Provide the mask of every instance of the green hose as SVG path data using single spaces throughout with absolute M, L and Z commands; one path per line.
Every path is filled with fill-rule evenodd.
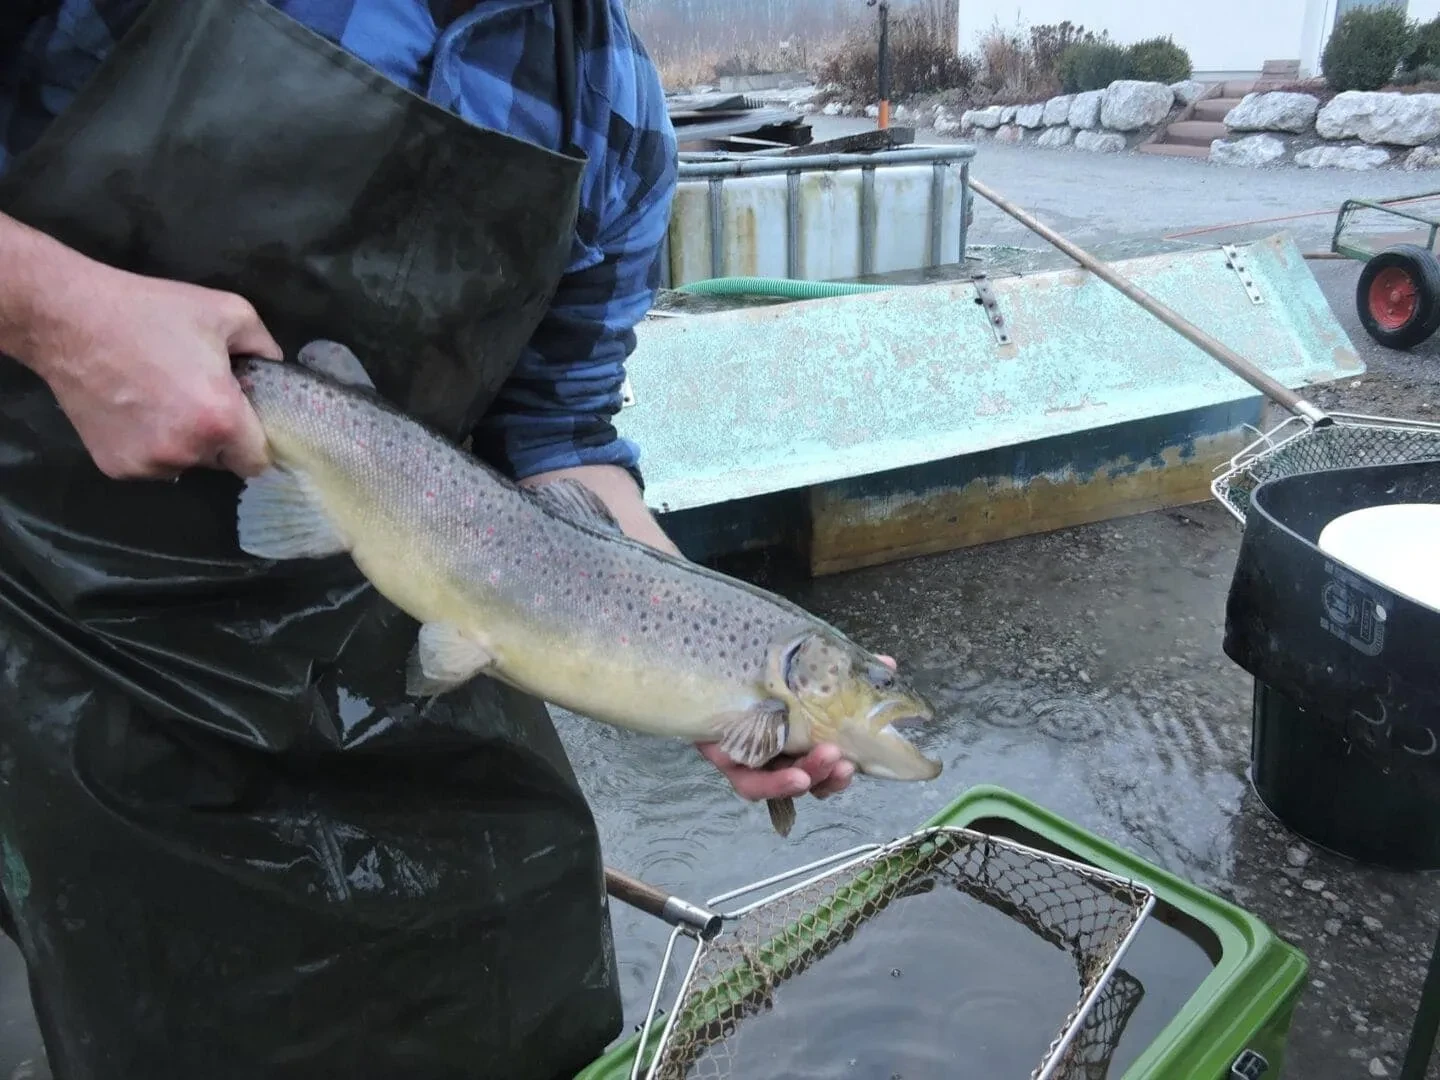
M 694 281 L 677 287 L 675 291 L 694 294 L 725 295 L 765 295 L 797 300 L 826 298 L 889 290 L 893 286 L 876 284 L 843 283 L 780 278 L 748 277 L 724 277 Z

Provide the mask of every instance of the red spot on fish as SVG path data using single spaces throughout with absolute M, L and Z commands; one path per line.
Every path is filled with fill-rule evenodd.
M 501 573 L 497 570 L 492 570 L 489 575 L 489 579 L 492 584 L 495 584 L 499 582 L 501 578 Z
M 486 528 L 486 536 L 490 537 L 494 536 L 496 531 L 494 526 L 490 526 Z
M 588 571 L 582 569 L 577 571 L 580 577 L 589 579 L 590 575 Z
M 427 490 L 425 493 L 426 498 L 432 500 L 436 497 L 434 490 Z
M 622 635 L 620 639 L 622 645 L 627 646 L 631 643 L 628 636 Z
M 650 599 L 651 599 L 651 604 L 658 606 L 661 602 L 660 596 L 656 595 L 652 595 Z

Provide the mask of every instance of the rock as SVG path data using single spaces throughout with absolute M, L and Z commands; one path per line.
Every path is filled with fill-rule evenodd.
M 1104 153 L 1117 153 L 1126 149 L 1126 142 L 1123 136 L 1110 133 L 1101 133 L 1083 129 L 1076 134 L 1074 144 L 1077 149 L 1091 152 Z
M 1188 106 L 1201 98 L 1207 90 L 1206 84 L 1193 80 L 1186 80 L 1170 84 L 1170 89 L 1179 103 Z
M 1366 915 L 1362 919 L 1362 923 L 1365 929 L 1372 933 L 1378 933 L 1383 929 L 1383 925 L 1379 919 L 1373 916 Z
M 1018 110 L 1018 106 L 1010 105 L 1001 107 L 1001 124 L 1012 124 L 1015 120 L 1016 115 Z
M 1404 168 L 1408 170 L 1426 169 L 1440 166 L 1440 147 L 1432 146 L 1421 146 L 1410 152 L 1404 163 Z
M 1174 95 L 1168 86 L 1158 83 L 1129 80 L 1117 80 L 1103 92 L 1100 120 L 1104 127 L 1119 131 L 1134 131 L 1158 125 L 1168 114 L 1174 103 Z
M 1308 879 L 1302 883 L 1302 888 L 1309 892 L 1316 893 L 1321 892 L 1324 888 L 1324 881 L 1317 879 Z
M 1075 136 L 1074 130 L 1066 126 L 1048 128 L 1037 137 L 1036 142 L 1038 146 L 1050 148 L 1060 148 L 1070 145 Z M 1081 680 L 1088 683 L 1089 679 L 1083 670 L 1080 674 Z
M 894 106 L 892 112 L 892 119 L 898 124 L 911 124 L 916 118 L 914 112 L 909 106 L 903 104 Z
M 966 129 L 964 116 L 958 120 L 949 111 L 942 111 L 937 114 L 933 127 L 937 134 L 943 136 L 950 136 L 958 134 Z M 966 118 L 971 114 L 967 113 Z
M 1095 129 L 1099 127 L 1101 106 L 1105 92 L 1101 89 L 1077 94 L 1072 102 L 1068 118 L 1069 126 L 1079 129 Z
M 1357 146 L 1344 147 L 1320 146 L 1301 151 L 1295 155 L 1295 164 L 1305 168 L 1335 168 L 1362 171 L 1373 169 L 1388 162 L 1390 158 L 1389 152 L 1377 148 Z
M 879 117 L 879 107 L 876 105 L 869 105 L 865 107 L 865 116 L 873 119 Z
M 1022 106 L 1018 108 L 1015 115 L 1015 123 L 1024 128 L 1035 129 L 1044 125 L 1044 116 L 1047 105 L 1045 103 Z
M 1006 124 L 996 130 L 995 137 L 997 142 L 1017 144 L 1023 140 L 1024 130 L 1015 124 Z
M 1001 125 L 1002 109 L 998 106 L 992 106 L 982 109 L 966 111 L 961 118 L 962 126 L 968 124 L 975 127 L 993 130 Z
M 1342 926 L 1341 922 L 1337 919 L 1325 921 L 1324 926 L 1325 933 L 1331 936 L 1338 936 Z
M 1043 115 L 1043 124 L 1051 127 L 1065 125 L 1069 122 L 1070 112 L 1074 101 L 1075 95 L 1060 95 L 1050 99 L 1044 106 Z
M 1277 131 L 1295 133 L 1305 133 L 1314 125 L 1319 109 L 1319 99 L 1309 94 L 1285 92 L 1248 93 L 1227 115 L 1224 121 L 1227 127 L 1234 131 Z
M 1209 160 L 1215 164 L 1248 167 L 1260 167 L 1274 163 L 1286 155 L 1285 143 L 1274 135 L 1262 134 L 1235 140 L 1215 140 L 1211 146 Z
M 1440 136 L 1440 94 L 1428 93 L 1406 94 L 1378 92 L 1348 91 L 1338 95 L 1318 112 L 1315 128 L 1322 137 L 1332 140 L 1358 138 L 1368 143 L 1404 146 L 1419 146 Z
M 821 110 L 823 115 L 833 117 L 842 115 L 846 107 L 840 102 L 833 101 L 826 104 Z
M 1290 847 L 1287 852 L 1287 860 L 1292 867 L 1304 867 L 1309 860 L 1311 854 L 1303 848 L 1296 847 Z
M 1369 1063 L 1368 1070 L 1370 1076 L 1380 1078 L 1387 1077 L 1389 1073 L 1388 1069 L 1379 1058 L 1372 1058 Z

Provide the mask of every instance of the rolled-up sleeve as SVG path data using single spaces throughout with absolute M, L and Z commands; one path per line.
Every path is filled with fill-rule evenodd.
M 607 189 L 598 213 L 582 206 L 574 256 L 547 313 L 475 434 L 475 450 L 518 479 L 555 469 L 598 464 L 624 466 L 640 481 L 640 450 L 632 441 L 620 437 L 613 421 L 620 408 L 626 362 L 635 346 L 634 329 L 651 306 L 659 283 L 659 258 L 669 221 L 677 173 L 675 137 L 658 77 L 648 58 L 637 52 L 625 61 L 635 81 L 626 87 L 636 104 L 633 124 L 612 110 L 604 184 Z

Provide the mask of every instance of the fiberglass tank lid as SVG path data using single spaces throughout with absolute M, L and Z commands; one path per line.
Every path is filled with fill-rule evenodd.
M 1320 533 L 1317 545 L 1321 551 L 1396 593 L 1440 611 L 1440 504 L 1420 503 L 1397 503 L 1376 506 L 1343 514 L 1329 522 Z

